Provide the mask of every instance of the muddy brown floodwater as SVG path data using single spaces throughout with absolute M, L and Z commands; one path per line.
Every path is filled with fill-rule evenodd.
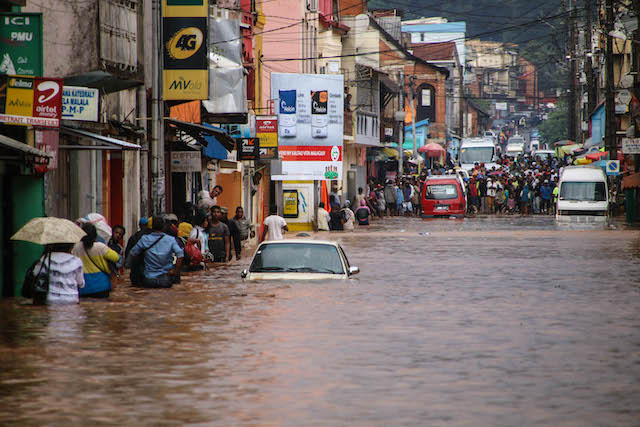
M 503 217 L 450 220 L 389 219 L 353 233 L 324 233 L 313 237 L 337 239 L 361 274 L 348 281 L 247 283 L 240 279 L 240 271 L 248 265 L 248 257 L 225 268 L 194 274 L 170 290 L 143 290 L 121 285 L 107 302 L 85 301 L 72 307 L 31 307 L 14 298 L 0 301 L 0 425 L 118 425 L 453 426 L 627 426 L 640 424 L 640 232 L 622 227 L 561 228 L 550 218 Z

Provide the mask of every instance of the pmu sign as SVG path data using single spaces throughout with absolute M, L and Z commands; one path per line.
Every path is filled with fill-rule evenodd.
M 204 0 L 163 0 L 163 98 L 167 100 L 191 100 L 208 99 L 208 71 L 207 50 L 208 46 L 207 13 L 208 2 Z
M 42 15 L 37 13 L 4 14 L 0 15 L 0 74 L 27 76 L 41 76 L 43 71 L 42 22 Z

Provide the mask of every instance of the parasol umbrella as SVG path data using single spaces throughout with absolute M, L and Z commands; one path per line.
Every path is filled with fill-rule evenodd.
M 78 243 L 86 233 L 72 221 L 66 219 L 53 217 L 39 217 L 31 220 L 27 223 L 11 237 L 11 240 L 17 240 L 30 242 L 41 245 L 60 243 Z
M 552 145 L 556 146 L 560 146 L 573 145 L 574 143 L 573 141 L 569 140 L 561 140 L 556 142 Z
M 418 152 L 423 153 L 424 153 L 429 157 L 438 157 L 445 153 L 445 149 L 441 146 L 438 144 L 434 143 L 430 143 L 425 145 L 418 148 Z

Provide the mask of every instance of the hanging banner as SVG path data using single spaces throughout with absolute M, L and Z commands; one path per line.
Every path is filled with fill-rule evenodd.
M 320 75 L 271 73 L 271 98 L 276 100 L 277 124 L 277 138 L 278 154 L 282 162 L 282 174 L 271 176 L 272 180 L 331 180 L 342 179 L 343 165 L 343 146 L 344 82 L 342 75 Z
M 63 83 L 62 79 L 7 76 L 0 75 L 0 123 L 30 126 L 48 127 L 59 128 L 61 119 Z
M 62 100 L 62 120 L 88 121 L 97 122 L 99 110 L 99 90 L 85 87 L 64 86 Z
M 163 0 L 163 100 L 207 100 L 209 96 L 209 76 L 207 56 L 208 42 L 207 18 L 208 14 L 208 2 L 204 0 Z
M 58 163 L 59 132 L 57 129 L 35 129 L 35 148 L 53 155 L 49 160 L 47 167 L 48 170 L 53 170 L 57 169 Z
M 41 76 L 43 72 L 42 21 L 42 14 L 36 13 L 22 13 L 16 14 L 0 13 L 0 74 L 27 76 Z

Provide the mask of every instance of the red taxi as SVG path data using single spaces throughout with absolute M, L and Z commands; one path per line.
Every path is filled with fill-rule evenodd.
M 423 213 L 423 217 L 437 217 L 441 216 L 446 217 L 452 216 L 464 218 L 467 208 L 467 203 L 465 193 L 460 180 L 454 175 L 443 175 L 439 176 L 431 176 L 427 178 L 424 184 L 421 197 L 421 202 Z

